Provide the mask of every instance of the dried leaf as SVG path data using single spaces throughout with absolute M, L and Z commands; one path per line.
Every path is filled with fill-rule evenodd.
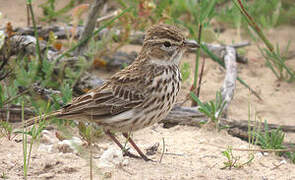
M 8 38 L 12 37 L 15 33 L 13 31 L 13 27 L 11 23 L 12 22 L 8 22 L 6 25 L 5 33 L 7 34 Z
M 100 58 L 95 58 L 93 62 L 93 66 L 96 68 L 106 67 L 107 63 L 106 61 Z
M 53 47 L 57 50 L 60 51 L 61 50 L 63 45 L 60 41 L 57 41 L 53 43 Z

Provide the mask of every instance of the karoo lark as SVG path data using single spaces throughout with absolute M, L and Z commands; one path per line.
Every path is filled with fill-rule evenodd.
M 151 27 L 147 30 L 142 48 L 138 56 L 132 64 L 115 74 L 100 87 L 94 89 L 79 97 L 75 98 L 72 102 L 61 109 L 45 117 L 48 118 L 53 116 L 58 118 L 82 121 L 94 122 L 103 128 L 106 134 L 124 151 L 126 155 L 135 156 L 129 152 L 124 150 L 124 148 L 111 132 L 122 132 L 123 136 L 126 137 L 131 144 L 144 160 L 149 160 L 136 145 L 132 139 L 128 135 L 129 132 L 135 131 L 152 125 L 160 121 L 165 118 L 172 108 L 175 102 L 181 86 L 181 74 L 178 67 L 183 54 L 187 48 L 196 48 L 199 46 L 195 42 L 186 40 L 180 29 L 174 26 L 165 24 L 159 24 Z M 39 118 L 32 118 L 26 122 L 26 127 L 39 121 Z

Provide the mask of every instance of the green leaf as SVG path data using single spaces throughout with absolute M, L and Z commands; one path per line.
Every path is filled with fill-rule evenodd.
M 193 92 L 190 92 L 190 95 L 194 101 L 195 100 L 200 106 L 204 106 L 204 105 L 199 99 Z

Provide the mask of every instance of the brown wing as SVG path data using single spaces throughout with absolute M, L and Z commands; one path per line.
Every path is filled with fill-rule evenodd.
M 113 116 L 120 113 L 127 111 L 141 104 L 144 100 L 145 96 L 142 83 L 144 83 L 142 80 L 142 74 L 136 70 L 134 70 L 134 64 L 117 73 L 112 77 L 110 81 L 106 82 L 103 86 L 95 89 L 75 99 L 63 109 L 62 114 L 58 117 L 71 119 L 78 118 L 84 118 L 90 120 L 93 118 L 93 120 L 101 119 L 107 117 Z

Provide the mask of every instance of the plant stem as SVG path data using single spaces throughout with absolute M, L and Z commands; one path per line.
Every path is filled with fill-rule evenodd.
M 33 26 L 34 30 L 34 35 L 36 39 L 36 48 L 37 56 L 39 63 L 39 71 L 42 67 L 42 61 L 41 54 L 40 50 L 39 37 L 37 29 L 37 27 L 36 23 L 33 9 L 32 4 L 32 0 L 27 0 L 27 5 L 29 9 L 32 19 Z
M 200 53 L 200 49 L 199 47 L 196 51 L 196 59 L 195 64 L 194 79 L 193 86 L 191 90 L 192 91 L 194 92 L 197 87 L 197 84 L 199 72 L 199 65 Z M 202 25 L 200 22 L 198 32 L 198 44 L 201 44 L 202 29 Z M 199 104 L 196 101 L 192 100 L 192 106 L 196 106 Z M 198 94 L 197 96 L 199 97 Z
M 30 24 L 30 12 L 28 4 L 26 5 L 27 15 L 27 25 L 29 28 Z
M 200 49 L 199 47 L 196 51 L 196 55 L 195 68 L 194 80 L 193 85 L 193 90 L 196 89 L 197 85 L 198 75 L 199 63 L 200 53 Z M 202 28 L 202 24 L 199 25 L 198 40 L 198 44 L 201 44 L 201 36 Z
M 23 162 L 24 178 L 26 180 L 27 180 L 27 134 L 24 133 L 25 129 L 24 122 L 24 103 L 22 100 L 22 111 L 21 115 L 23 126 L 23 128 L 24 126 L 22 135 L 23 153 L 23 158 L 24 158 Z
M 201 69 L 200 75 L 199 78 L 198 86 L 196 94 L 198 98 L 200 96 L 200 92 L 201 88 L 202 78 L 204 70 L 205 64 L 205 58 L 203 58 Z
M 275 51 L 273 46 L 270 42 L 266 37 L 263 32 L 255 22 L 254 20 L 249 14 L 244 7 L 241 1 L 242 0 L 237 0 L 238 1 L 238 5 L 236 1 L 236 0 L 232 0 L 236 6 L 237 6 L 240 11 L 244 16 L 249 24 L 259 36 L 263 41 L 271 52 Z
M 33 144 L 34 139 L 32 137 L 29 148 L 29 153 L 27 159 L 27 165 L 26 166 L 28 170 L 29 167 L 30 159 L 32 150 Z

